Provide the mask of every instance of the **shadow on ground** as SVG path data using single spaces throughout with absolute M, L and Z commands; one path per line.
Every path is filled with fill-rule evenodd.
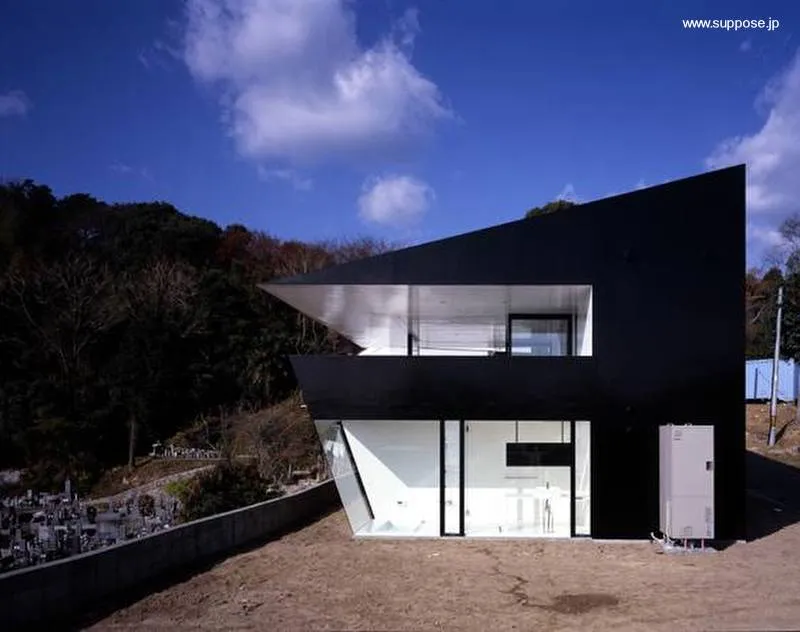
M 800 522 L 800 470 L 756 453 L 748 451 L 746 455 L 747 487 L 747 540 L 750 541 L 768 536 L 787 526 Z
M 786 433 L 789 428 L 795 423 L 795 420 L 790 420 L 783 425 L 776 433 L 776 442 L 780 442 Z

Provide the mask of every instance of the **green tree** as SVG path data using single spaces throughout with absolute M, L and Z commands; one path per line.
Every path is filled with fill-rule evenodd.
M 66 475 L 85 486 L 105 468 L 133 460 L 148 441 L 168 438 L 201 415 L 246 408 L 259 410 L 286 397 L 297 387 L 287 355 L 352 349 L 351 344 L 257 288 L 257 284 L 279 276 L 297 274 L 390 250 L 392 245 L 367 238 L 334 242 L 285 241 L 235 224 L 223 230 L 208 220 L 186 215 L 166 202 L 109 205 L 84 193 L 57 198 L 49 188 L 27 180 L 0 184 L 0 442 L 0 467 L 25 467 L 35 478 L 37 487 L 58 487 Z M 300 444 L 305 445 L 311 435 L 300 432 Z M 281 453 L 301 454 L 294 446 Z M 271 438 L 283 443 L 283 434 Z
M 563 199 L 557 199 L 559 200 L 552 201 L 542 206 L 532 208 L 525 213 L 525 219 L 548 214 L 570 208 L 577 205 L 575 202 Z

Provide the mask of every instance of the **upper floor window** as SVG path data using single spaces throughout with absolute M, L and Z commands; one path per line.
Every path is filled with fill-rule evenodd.
M 565 356 L 572 355 L 572 343 L 571 318 L 567 316 L 526 316 L 510 316 L 510 354 L 516 356 Z

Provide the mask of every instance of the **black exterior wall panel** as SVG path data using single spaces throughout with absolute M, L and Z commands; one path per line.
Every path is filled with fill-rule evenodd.
M 658 526 L 658 425 L 670 422 L 715 425 L 716 530 L 718 539 L 744 538 L 744 371 L 745 167 L 738 166 L 523 220 L 330 268 L 281 282 L 319 284 L 591 285 L 593 289 L 593 356 L 586 358 L 301 357 L 292 361 L 311 413 L 318 418 L 389 419 L 586 419 L 592 421 L 592 535 L 596 537 L 645 537 Z
M 584 419 L 599 406 L 609 406 L 600 402 L 601 394 L 594 392 L 594 359 L 590 357 L 531 357 L 509 358 L 505 357 L 383 356 L 316 356 L 292 356 L 291 361 L 296 375 L 303 388 L 304 401 L 313 416 L 320 419 L 373 420 L 386 419 L 404 420 L 453 419 L 552 419 L 573 418 Z

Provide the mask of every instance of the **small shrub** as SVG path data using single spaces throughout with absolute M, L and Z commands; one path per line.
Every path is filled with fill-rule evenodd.
M 191 480 L 190 478 L 184 478 L 171 481 L 164 486 L 164 491 L 169 495 L 183 502 L 189 491 Z
M 181 515 L 182 520 L 189 521 L 239 508 L 281 496 L 283 493 L 270 488 L 267 483 L 259 474 L 258 467 L 251 463 L 234 463 L 222 463 L 188 481 L 187 488 L 178 497 L 182 504 Z
M 148 494 L 143 494 L 138 497 L 138 508 L 139 512 L 142 516 L 146 516 L 150 517 L 155 515 L 155 500 L 153 496 Z

